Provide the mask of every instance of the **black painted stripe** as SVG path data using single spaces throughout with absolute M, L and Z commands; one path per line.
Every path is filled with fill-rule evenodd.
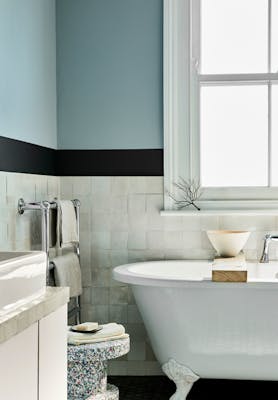
M 0 171 L 27 173 L 45 175 L 56 175 L 56 150 L 33 144 L 0 136 Z
M 62 176 L 68 175 L 83 176 L 159 176 L 163 175 L 163 150 L 159 149 L 146 149 L 142 150 L 58 150 L 57 167 L 57 175 Z
M 0 170 L 10 172 L 16 172 L 46 175 L 69 176 L 163 176 L 163 149 L 121 150 L 56 150 L 12 139 L 0 136 Z

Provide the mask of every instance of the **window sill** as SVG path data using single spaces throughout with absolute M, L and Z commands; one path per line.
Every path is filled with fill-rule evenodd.
M 230 209 L 222 210 L 199 210 L 201 211 L 191 209 L 189 210 L 161 210 L 160 215 L 164 217 L 187 216 L 227 216 L 231 215 L 246 216 L 269 215 L 278 216 L 278 209 L 264 210 L 260 209 L 248 210 Z
M 191 206 L 187 208 L 180 210 L 161 210 L 159 215 L 168 217 L 169 216 L 216 216 L 239 215 L 246 216 L 269 215 L 278 216 L 278 200 L 204 200 L 195 203 L 201 210 L 199 211 Z

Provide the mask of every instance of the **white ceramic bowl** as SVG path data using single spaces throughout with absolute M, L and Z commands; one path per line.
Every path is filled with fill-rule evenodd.
M 222 230 L 215 230 L 213 231 L 207 231 L 208 238 L 215 249 L 217 251 L 219 256 L 226 257 L 236 257 L 243 248 L 247 241 L 249 237 L 250 233 L 249 231 Z

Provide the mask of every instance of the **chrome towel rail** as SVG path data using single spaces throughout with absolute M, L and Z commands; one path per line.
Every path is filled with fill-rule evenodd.
M 20 198 L 18 202 L 18 214 L 23 215 L 25 211 L 36 210 L 41 211 L 41 227 L 42 247 L 42 251 L 46 252 L 47 262 L 47 284 L 49 284 L 50 270 L 53 266 L 49 259 L 50 237 L 50 222 L 49 224 L 50 216 L 50 209 L 58 209 L 58 202 L 57 198 L 52 201 L 29 202 L 25 202 L 23 198 Z M 80 207 L 81 203 L 79 199 L 71 200 L 74 206 L 76 215 L 77 225 L 77 233 L 78 241 L 75 245 L 75 249 L 78 257 L 80 260 Z M 69 317 L 75 315 L 77 324 L 80 323 L 80 295 L 75 300 L 76 305 L 75 305 L 74 309 L 69 312 Z
M 42 251 L 46 252 L 47 258 L 47 267 L 49 264 L 49 211 L 51 207 L 51 206 L 50 202 L 46 201 L 27 203 L 25 202 L 23 198 L 20 198 L 18 202 L 18 214 L 23 215 L 25 211 L 32 210 L 37 210 L 41 211 L 41 227 L 42 247 Z M 49 277 L 47 275 L 47 283 Z M 47 273 L 48 275 L 48 270 Z

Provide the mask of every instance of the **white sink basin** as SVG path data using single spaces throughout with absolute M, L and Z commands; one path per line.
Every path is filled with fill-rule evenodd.
M 0 316 L 44 294 L 46 287 L 46 254 L 43 252 L 0 252 Z

